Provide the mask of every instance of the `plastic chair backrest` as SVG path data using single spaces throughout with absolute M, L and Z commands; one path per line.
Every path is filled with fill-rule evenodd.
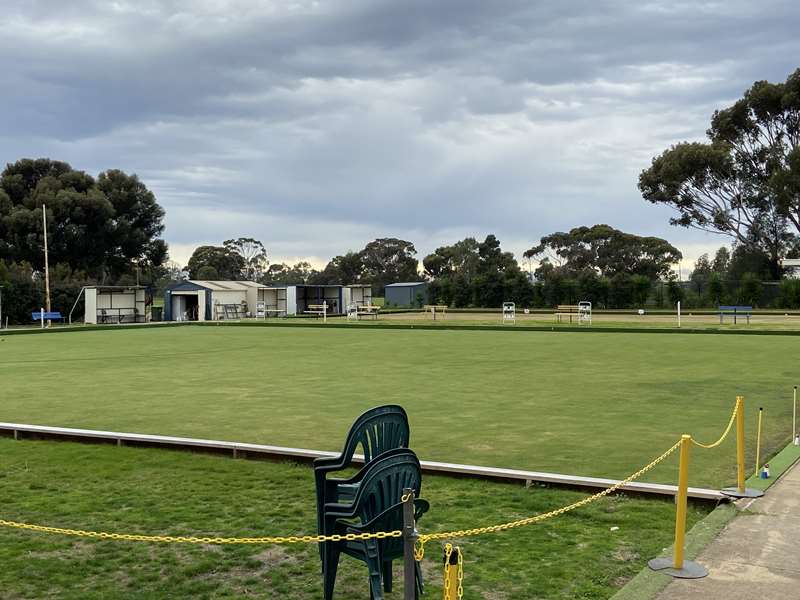
M 361 484 L 354 500 L 354 507 L 362 523 L 367 523 L 391 507 L 401 502 L 404 489 L 409 488 L 415 490 L 415 495 L 419 497 L 421 489 L 421 470 L 419 461 L 413 451 L 407 449 L 396 450 L 384 458 L 379 458 L 369 467 L 362 480 Z M 393 512 L 389 522 L 382 524 L 393 530 L 402 529 L 402 511 Z
M 408 447 L 410 434 L 408 418 L 404 409 L 398 405 L 386 405 L 370 409 L 357 418 L 351 427 L 346 440 L 342 455 L 346 463 L 350 462 L 358 447 L 361 446 L 366 465 L 376 457 L 389 450 Z

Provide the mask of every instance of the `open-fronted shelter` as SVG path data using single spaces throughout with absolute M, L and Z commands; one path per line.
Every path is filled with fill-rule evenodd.
M 147 295 L 145 286 L 87 286 L 82 289 L 84 300 L 84 323 L 89 324 L 118 323 L 142 323 L 148 321 L 147 308 Z M 70 312 L 70 322 L 72 314 Z
M 372 287 L 368 284 L 352 284 L 344 286 L 342 290 L 343 300 L 343 305 L 345 308 L 351 305 L 362 306 L 372 306 Z
M 342 314 L 345 307 L 343 303 L 343 285 L 318 285 L 302 284 L 300 285 L 289 285 L 285 286 L 286 294 L 286 306 L 288 315 L 301 315 L 312 309 L 309 307 L 322 305 L 324 301 L 327 305 L 327 314 Z

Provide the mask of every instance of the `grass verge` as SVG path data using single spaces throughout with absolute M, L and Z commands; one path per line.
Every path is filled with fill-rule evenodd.
M 307 467 L 157 450 L 84 445 L 66 442 L 20 442 L 0 438 L 0 518 L 73 528 L 120 532 L 234 536 L 310 533 L 315 524 L 312 473 Z M 0 529 L 0 587 L 4 599 L 57 598 L 90 600 L 126 598 L 270 598 L 317 599 L 322 593 L 316 546 L 191 546 L 102 541 Z M 617 497 L 600 501 L 545 523 L 497 534 L 455 541 L 465 552 L 465 598 L 504 599 L 518 598 L 579 599 L 607 599 L 669 541 L 672 533 L 672 502 Z M 432 511 L 419 525 L 426 532 L 493 524 L 541 512 L 583 497 L 579 492 L 444 478 L 427 477 L 421 494 L 432 503 Z M 366 569 L 351 559 L 343 558 L 338 589 L 338 598 L 366 597 Z M 440 551 L 434 543 L 427 544 L 424 565 L 430 598 L 441 595 Z M 690 524 L 699 521 L 708 510 L 692 505 L 689 514 Z

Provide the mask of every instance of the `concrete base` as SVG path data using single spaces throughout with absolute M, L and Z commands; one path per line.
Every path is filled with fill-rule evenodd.
M 731 487 L 720 490 L 723 495 L 735 498 L 758 498 L 764 496 L 764 492 L 763 491 L 751 488 L 747 488 L 746 487 L 744 491 L 740 491 L 737 487 Z
M 705 567 L 692 561 L 684 560 L 682 569 L 675 569 L 673 566 L 673 558 L 668 558 L 659 558 L 653 559 L 648 562 L 648 566 L 654 570 L 676 578 L 685 579 L 696 579 L 705 577 L 710 573 Z

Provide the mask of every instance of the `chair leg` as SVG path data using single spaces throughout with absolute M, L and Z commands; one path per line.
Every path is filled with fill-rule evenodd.
M 368 540 L 364 542 L 365 550 L 365 561 L 369 571 L 370 589 L 370 596 L 371 600 L 383 600 L 384 598 L 382 591 L 382 564 L 378 547 L 376 540 Z
M 324 600 L 332 600 L 337 573 L 340 554 L 340 549 L 335 543 L 329 542 L 324 544 L 325 548 L 324 553 L 323 571 L 324 589 Z
M 383 586 L 384 592 L 388 593 L 392 592 L 393 577 L 392 570 L 392 561 L 386 561 L 382 563 L 383 569 Z

